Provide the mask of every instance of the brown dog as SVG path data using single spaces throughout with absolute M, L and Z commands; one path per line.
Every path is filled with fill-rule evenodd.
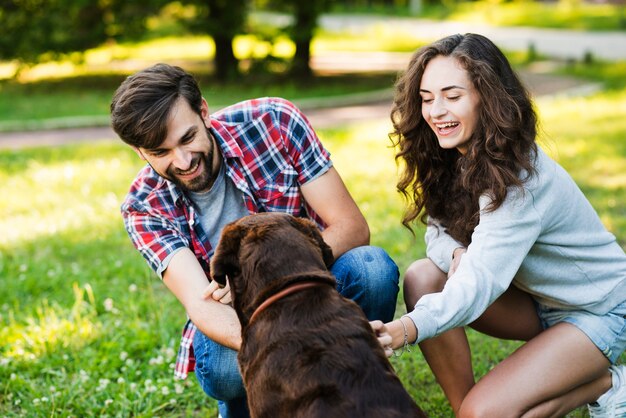
M 251 417 L 268 418 L 358 418 L 425 417 L 397 378 L 365 316 L 357 304 L 337 293 L 335 279 L 326 267 L 333 262 L 332 252 L 313 222 L 278 213 L 263 213 L 245 217 L 225 227 L 211 262 L 212 278 L 223 286 L 229 278 L 234 307 L 242 326 L 242 342 L 238 360 L 246 389 Z

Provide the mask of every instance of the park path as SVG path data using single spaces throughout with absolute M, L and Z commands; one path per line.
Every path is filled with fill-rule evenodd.
M 314 128 L 327 128 L 380 119 L 388 119 L 392 104 L 392 87 L 391 89 L 364 94 L 358 94 L 337 98 L 309 101 L 305 100 L 295 103 L 303 110 Z M 116 135 L 109 126 L 92 127 L 16 132 L 6 132 L 0 133 L 0 149 L 17 149 L 36 146 L 52 146 L 80 142 L 117 139 Z M 559 95 L 583 95 L 595 90 L 599 86 L 583 82 L 578 79 L 547 74 L 539 70 L 535 72 L 521 72 L 520 76 L 536 99 Z M 403 68 L 406 63 L 401 63 Z M 357 61 L 353 62 L 358 65 Z
M 357 35 L 378 26 L 383 27 L 393 27 L 395 32 L 406 33 L 415 38 L 430 41 L 453 34 L 470 32 L 485 35 L 501 48 L 514 51 L 527 51 L 531 44 L 537 53 L 561 60 L 582 60 L 588 54 L 595 58 L 610 61 L 626 60 L 626 31 L 604 31 L 590 32 L 578 30 L 537 28 L 533 27 L 499 27 L 476 23 L 448 21 L 437 21 L 405 17 L 382 17 L 363 15 L 339 15 L 334 14 L 321 16 L 320 24 L 325 30 L 343 33 L 348 32 Z
M 328 30 L 345 30 L 356 33 L 370 29 L 376 25 L 392 25 L 410 32 L 412 36 L 429 40 L 455 33 L 475 32 L 485 34 L 501 47 L 510 50 L 526 50 L 531 43 L 538 53 L 561 59 L 581 59 L 590 52 L 594 57 L 610 60 L 626 59 L 626 33 L 606 32 L 595 33 L 566 30 L 554 30 L 530 28 L 500 28 L 456 22 L 434 22 L 420 19 L 341 15 L 326 15 L 321 18 L 321 25 Z M 391 85 L 388 90 L 320 100 L 305 100 L 295 103 L 306 113 L 314 128 L 326 128 L 382 118 L 388 119 L 391 106 L 392 90 Z M 387 52 L 330 52 L 312 57 L 312 67 L 318 72 L 399 71 L 405 69 L 411 54 Z M 66 129 L 0 133 L 0 149 L 14 149 L 36 146 L 51 146 L 75 142 L 116 139 L 117 137 L 109 126 L 98 126 Z M 537 66 L 519 74 L 536 98 L 558 95 L 581 95 L 594 91 L 599 86 L 576 79 L 548 74 L 550 69 Z

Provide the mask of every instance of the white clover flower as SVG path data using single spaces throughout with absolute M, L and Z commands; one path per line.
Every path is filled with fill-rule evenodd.
M 175 389 L 175 393 L 178 394 L 182 394 L 184 390 L 184 386 L 178 383 L 175 383 L 174 387 Z
M 38 398 L 34 398 L 36 399 L 32 399 L 34 400 L 32 401 L 34 405 L 38 405 L 40 403 L 40 399 Z
M 86 371 L 81 369 L 79 372 L 79 380 L 84 383 L 91 379 L 89 375 Z
M 164 363 L 164 360 L 162 356 L 158 356 L 154 358 L 151 358 L 149 361 L 149 365 L 160 365 Z
M 128 287 L 129 292 L 133 293 L 137 291 L 138 289 L 137 285 L 136 284 L 133 284 L 129 285 L 129 289 Z
M 123 377 L 119 377 L 117 380 L 118 385 L 119 384 L 123 384 L 125 383 L 125 379 Z
M 45 397 L 42 397 L 41 400 L 41 402 L 45 403 L 49 401 L 49 398 Z
M 114 304 L 113 299 L 109 298 L 106 298 L 103 303 L 105 311 L 110 312 L 112 312 L 114 309 Z
M 122 351 L 119 356 L 120 360 L 125 361 L 128 357 L 128 353 L 126 351 Z
M 136 390 L 137 384 L 133 382 L 129 385 L 130 390 L 134 392 Z
M 17 376 L 15 373 L 11 373 L 10 378 L 10 380 L 16 380 Z
M 98 391 L 102 391 L 106 389 L 110 382 L 110 380 L 105 378 L 101 378 L 103 379 L 99 379 L 99 384 L 97 388 L 95 389 Z
M 107 406 L 113 403 L 113 400 L 111 399 L 106 399 L 104 405 Z
M 161 388 L 161 394 L 166 396 L 170 394 L 170 389 L 166 386 L 165 386 Z

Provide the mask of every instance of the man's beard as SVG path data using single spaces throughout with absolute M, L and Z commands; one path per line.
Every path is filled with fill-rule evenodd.
M 170 166 L 168 169 L 165 177 L 177 185 L 184 192 L 201 192 L 208 191 L 212 186 L 217 176 L 213 174 L 213 149 L 211 149 L 208 154 L 198 154 L 194 155 L 190 164 L 190 167 L 196 166 L 196 164 L 203 164 L 204 166 L 202 171 L 199 175 L 188 181 L 182 180 L 177 175 L 182 171 Z

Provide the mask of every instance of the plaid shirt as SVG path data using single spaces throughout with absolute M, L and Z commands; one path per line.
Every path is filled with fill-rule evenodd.
M 312 219 L 323 229 L 324 223 L 304 201 L 299 186 L 323 174 L 331 167 L 330 154 L 324 148 L 305 116 L 290 102 L 277 98 L 263 98 L 239 103 L 211 115 L 211 132 L 220 147 L 227 175 L 242 192 L 245 204 L 250 213 L 277 211 Z M 121 208 L 126 229 L 134 245 L 140 252 L 154 271 L 160 276 L 167 267 L 164 263 L 169 254 L 183 247 L 191 248 L 208 278 L 210 260 L 213 250 L 190 201 L 177 186 L 159 176 L 149 165 L 138 173 Z M 197 327 L 188 319 L 183 331 L 175 368 L 175 377 L 184 378 L 195 366 L 192 343 Z

